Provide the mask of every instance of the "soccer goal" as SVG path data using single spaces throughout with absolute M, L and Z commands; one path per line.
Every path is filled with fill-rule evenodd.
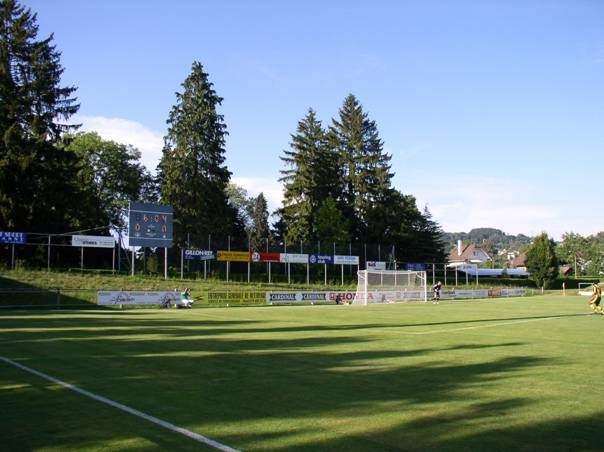
M 385 303 L 416 300 L 427 301 L 427 279 L 425 271 L 381 270 L 362 270 L 357 272 L 358 276 L 358 281 L 356 294 L 354 304 Z
M 593 293 L 592 286 L 593 282 L 579 282 L 578 285 L 578 294 L 584 296 L 591 296 Z

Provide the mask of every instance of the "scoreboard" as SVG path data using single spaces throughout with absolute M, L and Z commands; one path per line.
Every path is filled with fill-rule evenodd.
M 173 236 L 173 210 L 171 206 L 133 202 L 130 202 L 129 209 L 129 227 L 128 232 L 129 246 L 155 247 L 168 248 L 172 248 Z

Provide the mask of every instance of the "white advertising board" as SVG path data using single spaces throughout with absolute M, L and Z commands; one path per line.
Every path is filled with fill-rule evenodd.
M 72 246 L 81 247 L 111 248 L 115 248 L 115 239 L 110 236 L 100 236 L 78 235 L 72 235 Z
M 159 291 L 155 292 L 141 291 L 99 291 L 97 294 L 97 305 L 159 305 L 169 300 L 173 304 L 177 304 L 180 300 L 180 292 L 172 291 Z
M 289 291 L 271 291 L 266 293 L 266 300 L 268 304 L 279 304 L 324 302 L 329 300 L 329 292 L 311 292 Z
M 309 261 L 309 255 L 307 254 L 282 253 L 281 253 L 280 256 L 280 262 L 283 263 L 298 263 L 307 264 Z
M 366 264 L 366 268 L 369 270 L 386 270 L 386 262 L 384 261 L 367 261 Z
M 334 264 L 349 265 L 359 265 L 359 256 L 341 255 L 334 255 Z

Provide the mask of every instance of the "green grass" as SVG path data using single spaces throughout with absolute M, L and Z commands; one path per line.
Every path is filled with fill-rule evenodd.
M 176 310 L 0 311 L 0 355 L 59 379 L 242 450 L 410 450 L 601 451 L 604 360 L 600 357 L 603 341 L 604 316 L 589 315 L 586 297 L 549 295 L 515 299 L 443 302 L 439 305 L 417 303 L 371 306 L 289 306 Z M 192 440 L 0 362 L 0 404 L 3 414 L 0 442 L 5 450 L 205 450 Z

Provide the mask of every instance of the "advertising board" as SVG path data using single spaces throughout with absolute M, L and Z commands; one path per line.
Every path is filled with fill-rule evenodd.
M 74 235 L 72 238 L 72 246 L 79 247 L 107 248 L 114 248 L 116 243 L 114 238 L 110 236 L 100 236 L 78 235 Z
M 0 231 L 0 243 L 7 244 L 23 244 L 27 243 L 27 234 L 24 232 Z
M 280 253 L 276 252 L 255 252 L 257 251 L 251 253 L 251 261 L 257 263 L 280 262 Z
M 180 299 L 180 293 L 173 291 L 99 291 L 97 294 L 97 305 L 160 305 L 167 301 L 169 301 L 174 304 L 178 303 Z
M 386 262 L 384 261 L 367 261 L 366 264 L 366 268 L 369 270 L 386 270 Z
M 250 262 L 250 253 L 247 251 L 233 251 L 219 250 L 217 253 L 217 261 L 240 262 Z
M 281 253 L 280 256 L 280 262 L 283 263 L 298 263 L 305 264 L 309 262 L 309 255 L 307 254 L 284 253 Z
M 309 256 L 309 262 L 312 264 L 332 264 L 334 263 L 333 256 L 331 255 L 324 255 L 312 254 L 310 255 Z
M 243 291 L 239 292 L 231 291 L 210 291 L 208 294 L 208 303 L 212 305 L 217 304 L 227 304 L 231 303 L 248 304 L 264 304 L 266 301 L 266 296 L 264 291 Z
M 307 303 L 322 302 L 330 301 L 329 296 L 330 292 L 314 292 L 292 291 L 271 291 L 266 293 L 266 303 L 271 304 Z M 334 296 L 333 300 L 335 300 Z
M 208 250 L 188 249 L 184 249 L 184 259 L 189 260 L 211 260 L 215 259 L 214 251 Z
M 341 255 L 335 255 L 333 256 L 334 260 L 334 264 L 340 265 L 359 265 L 359 256 Z

